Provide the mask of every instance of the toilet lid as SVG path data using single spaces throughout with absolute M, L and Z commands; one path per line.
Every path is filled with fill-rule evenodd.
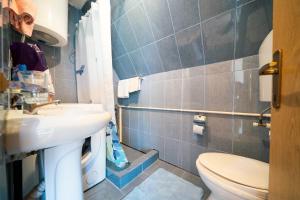
M 205 167 L 212 172 L 229 180 L 246 186 L 259 189 L 268 190 L 269 168 L 268 164 L 260 161 L 235 155 L 222 153 L 204 153 L 199 156 L 199 162 Z

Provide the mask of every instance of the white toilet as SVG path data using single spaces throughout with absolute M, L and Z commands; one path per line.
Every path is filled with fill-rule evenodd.
M 269 168 L 269 164 L 256 160 L 235 155 L 222 153 L 204 153 L 200 154 L 196 162 L 197 169 L 203 181 L 206 185 L 211 191 L 211 193 L 208 199 L 211 200 L 257 200 L 268 199 L 268 190 Z

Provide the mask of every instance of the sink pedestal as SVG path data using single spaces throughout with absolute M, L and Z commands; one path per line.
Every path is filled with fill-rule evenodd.
M 82 172 L 81 171 L 81 156 L 82 146 L 85 140 L 81 140 L 75 142 L 54 147 L 50 148 L 44 150 L 45 173 L 46 195 L 46 200 L 83 200 Z

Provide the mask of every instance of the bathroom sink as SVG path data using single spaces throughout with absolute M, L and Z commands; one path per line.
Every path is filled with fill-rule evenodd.
M 33 110 L 33 113 L 45 115 L 51 115 L 61 111 L 65 114 L 64 115 L 82 114 L 89 113 L 98 113 L 103 112 L 103 105 L 101 104 L 87 104 L 64 103 L 60 104 L 51 104 L 36 108 L 37 109 Z
M 44 149 L 83 139 L 88 137 L 105 127 L 111 118 L 110 114 L 103 111 L 101 104 L 92 106 L 81 104 L 63 104 L 61 105 L 50 105 L 38 108 L 34 115 L 29 114 L 25 114 L 21 111 L 13 110 L 8 111 L 6 116 L 5 129 L 4 127 L 6 153 L 10 155 L 13 154 L 29 152 L 36 150 Z
M 44 158 L 44 168 L 46 191 L 46 199 L 49 200 L 55 199 L 60 200 L 68 199 L 77 200 L 83 200 L 82 170 L 81 165 L 81 152 L 84 139 L 93 135 L 106 128 L 106 126 L 111 119 L 111 114 L 103 111 L 102 104 L 60 104 L 58 105 L 48 105 L 36 108 L 31 114 L 24 114 L 23 111 L 11 110 L 7 111 L 5 119 L 5 125 L 3 130 L 5 139 L 5 148 L 8 155 L 23 153 L 39 150 L 43 150 Z

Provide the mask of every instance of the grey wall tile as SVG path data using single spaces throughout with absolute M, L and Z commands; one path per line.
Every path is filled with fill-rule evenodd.
M 177 80 L 182 79 L 182 69 L 177 69 L 179 70 L 174 70 L 166 72 L 161 73 L 163 77 L 162 78 L 162 79 L 167 81 L 168 80 L 175 80 L 173 79 Z
M 140 50 L 139 49 L 129 53 L 129 55 L 131 59 L 134 66 L 136 72 L 138 76 L 142 76 L 141 77 L 149 74 L 149 71 L 147 67 L 142 54 Z
M 141 151 L 146 152 L 148 152 L 149 150 L 156 149 L 152 146 L 151 135 L 147 132 L 142 132 L 141 135 Z
M 234 120 L 234 126 L 233 149 L 233 153 L 239 155 L 252 158 L 263 161 L 268 162 L 268 156 L 269 152 L 268 148 L 264 145 L 263 141 L 269 141 L 268 131 L 266 128 L 260 127 L 253 127 L 252 123 L 257 119 L 254 118 L 240 117 L 236 117 Z
M 209 110 L 229 111 L 233 111 L 233 93 L 234 89 L 233 88 L 234 80 L 233 73 L 229 72 L 225 72 L 227 73 L 215 74 L 211 74 L 206 76 L 205 91 L 205 108 Z
M 133 147 L 134 149 L 141 150 L 142 140 L 141 133 L 137 130 L 133 129 L 129 129 L 130 135 L 129 146 Z
M 139 45 L 146 65 L 142 65 L 142 72 L 149 71 L 150 74 L 182 68 L 189 67 L 218 62 L 255 54 L 261 41 L 267 34 L 266 30 L 270 30 L 272 26 L 272 0 L 237 0 L 225 0 L 221 1 L 213 0 L 142 0 L 138 1 L 132 0 L 124 0 L 120 1 L 112 0 L 112 6 L 113 24 L 118 30 L 119 35 L 115 35 L 115 29 L 112 36 L 113 56 L 114 60 L 123 54 L 127 51 L 134 51 Z M 165 47 L 159 49 L 159 55 L 156 46 L 158 43 L 162 43 L 161 39 L 170 36 L 174 34 L 175 29 L 177 39 L 175 43 L 170 40 L 163 45 Z M 197 26 L 199 22 L 199 8 L 202 20 L 202 24 Z M 176 53 L 177 48 L 180 55 L 178 60 Z M 260 15 L 262 20 L 256 20 Z M 191 29 L 187 30 L 184 29 L 191 27 Z M 257 28 L 261 26 L 265 27 Z
M 201 18 L 202 21 L 213 17 L 219 14 L 231 9 L 235 7 L 235 0 L 221 0 L 223 1 L 215 0 L 199 0 L 199 2 Z
M 177 140 L 181 138 L 182 126 L 181 113 L 175 112 L 164 112 L 163 115 L 163 135 L 167 138 L 177 139 Z
M 231 153 L 232 151 L 233 127 L 233 125 L 234 121 L 232 117 L 222 116 L 218 115 L 218 116 L 214 115 L 210 115 L 207 119 L 207 128 L 208 144 L 208 148 L 226 152 Z
M 163 160 L 164 160 L 165 156 L 164 158 L 165 153 L 164 142 L 165 138 L 158 135 L 153 135 L 151 134 L 149 139 L 148 141 L 150 142 L 151 148 L 159 151 L 159 158 Z
M 145 6 L 146 10 L 147 13 L 150 19 L 150 22 L 155 39 L 157 40 L 167 36 L 173 33 L 173 30 L 171 18 L 168 6 L 167 0 L 142 0 Z
M 183 86 L 182 92 L 183 90 L 182 99 L 182 108 L 185 109 L 204 109 L 205 91 L 205 85 L 204 80 L 205 82 L 205 77 L 202 75 L 198 76 L 195 76 L 191 78 L 184 78 L 182 82 L 183 82 Z
M 165 81 L 165 85 L 164 90 L 165 98 L 164 107 L 169 108 L 181 108 L 182 96 L 182 80 L 180 79 L 171 79 L 173 80 L 169 80 Z
M 202 27 L 203 29 L 203 36 L 205 59 L 206 63 L 212 63 L 220 61 L 229 60 L 234 58 L 234 41 L 235 19 L 235 10 L 232 10 L 222 15 L 218 16 L 203 23 Z
M 164 117 L 162 113 L 157 111 L 151 111 L 150 114 L 150 129 L 149 133 L 152 135 L 158 135 L 162 137 L 164 133 L 163 132 L 163 127 L 164 127 L 163 123 Z
M 135 76 L 137 76 L 136 72 L 132 63 L 132 62 L 127 54 L 120 57 L 116 60 L 116 66 L 117 64 L 116 71 L 122 74 L 118 74 L 120 78 L 120 79 L 129 78 Z
M 272 29 L 272 12 L 268 11 L 268 7 L 273 5 L 267 4 L 266 6 L 265 1 L 255 1 L 240 7 L 237 10 L 237 24 L 236 47 L 236 53 L 235 57 L 238 58 L 256 54 L 258 53 L 258 50 L 263 40 L 266 36 Z
M 184 29 L 200 22 L 199 16 L 198 1 L 199 0 L 168 0 L 174 27 L 175 31 L 176 32 L 182 29 Z
M 205 66 L 206 69 L 205 72 L 207 75 L 212 74 L 228 72 L 232 72 L 233 71 L 233 67 L 234 61 L 230 60 L 228 61 L 221 62 L 210 64 Z
M 202 35 L 200 25 L 196 25 L 196 26 L 190 28 L 179 32 L 176 35 L 177 42 L 181 60 L 182 62 L 182 67 L 192 67 L 202 65 L 204 64 L 203 48 L 202 43 Z
M 127 51 L 132 51 L 138 48 L 138 45 L 132 29 L 129 21 L 127 15 L 124 15 L 114 23 L 118 34 L 124 46 Z
M 142 52 L 145 60 L 146 65 L 149 70 L 149 71 L 151 74 L 158 73 L 164 71 L 161 61 L 161 60 L 157 46 L 157 44 L 156 43 L 152 43 L 152 44 L 145 46 L 142 48 Z
M 138 4 L 140 0 L 111 0 L 111 4 L 112 20 L 113 22 L 119 18 L 123 15 L 130 9 L 137 5 Z
M 236 59 L 234 61 L 234 70 L 237 71 L 241 70 L 254 69 L 259 67 L 259 64 L 258 55 L 253 55 L 255 56 L 242 57 L 244 58 Z
M 150 27 L 150 25 L 146 16 L 146 13 L 142 4 L 139 4 L 139 5 L 130 11 L 128 13 L 128 17 L 131 25 L 135 33 L 137 40 L 138 43 L 140 47 L 150 43 L 154 41 L 154 37 L 152 31 Z
M 130 125 L 129 127 L 130 129 L 139 130 L 139 122 L 140 118 L 139 117 L 139 113 L 140 111 L 133 109 L 131 111 L 130 109 L 129 120 Z
M 125 127 L 123 128 L 122 141 L 124 144 L 129 146 L 130 145 L 130 141 L 129 128 Z
M 236 2 L 237 6 L 241 6 L 242 5 L 250 2 L 254 0 L 236 0 L 237 4 Z
M 255 70 L 236 71 L 235 74 L 235 88 L 234 107 L 234 111 L 237 112 L 253 112 L 260 113 L 264 108 L 268 107 L 267 105 L 259 101 L 259 73 L 257 69 L 253 69 Z
M 150 86 L 150 104 L 154 107 L 164 107 L 165 98 L 164 87 L 164 81 L 154 81 L 156 82 L 152 82 Z
M 174 165 L 179 165 L 179 149 L 178 147 L 180 143 L 179 141 L 174 139 L 169 138 L 164 140 L 165 152 L 164 151 L 165 155 L 164 154 L 165 161 L 166 161 Z
M 122 109 L 122 118 L 123 126 L 129 128 L 130 126 L 130 120 L 129 122 L 130 118 L 130 110 L 126 109 Z
M 194 67 L 183 69 L 182 72 L 182 77 L 185 78 L 191 78 L 197 76 L 206 74 L 205 73 L 205 67 L 203 66 L 196 66 L 198 67 Z
M 181 163 L 181 167 L 186 170 L 192 173 L 197 175 L 199 174 L 196 167 L 196 161 L 198 157 L 201 153 L 205 153 L 207 151 L 206 148 L 201 147 L 201 146 L 185 142 L 182 141 L 180 144 L 179 148 L 180 148 L 179 158 Z
M 170 36 L 161 40 L 157 43 L 160 54 L 162 61 L 164 69 L 167 71 L 173 70 L 181 68 L 180 60 L 178 51 L 174 35 Z
M 147 110 L 139 110 L 139 128 L 140 132 L 147 133 L 149 133 L 150 127 L 150 112 Z
M 127 77 L 125 71 L 123 70 L 122 63 L 121 64 L 120 59 L 113 59 L 112 61 L 114 69 L 118 75 L 120 79 L 125 79 Z
M 138 94 L 138 105 L 141 106 L 150 106 L 150 86 L 151 82 L 149 80 L 145 79 L 146 80 L 142 80 L 141 87 L 141 89 Z
M 112 33 L 112 54 L 113 58 L 116 58 L 126 53 L 126 51 L 123 44 L 122 43 L 116 29 L 114 25 L 111 26 L 112 30 L 111 29 Z
M 65 103 L 76 103 L 77 101 L 76 83 L 76 81 L 75 80 L 65 79 L 56 79 L 55 82 L 54 86 L 55 90 L 55 98 L 60 100 Z

